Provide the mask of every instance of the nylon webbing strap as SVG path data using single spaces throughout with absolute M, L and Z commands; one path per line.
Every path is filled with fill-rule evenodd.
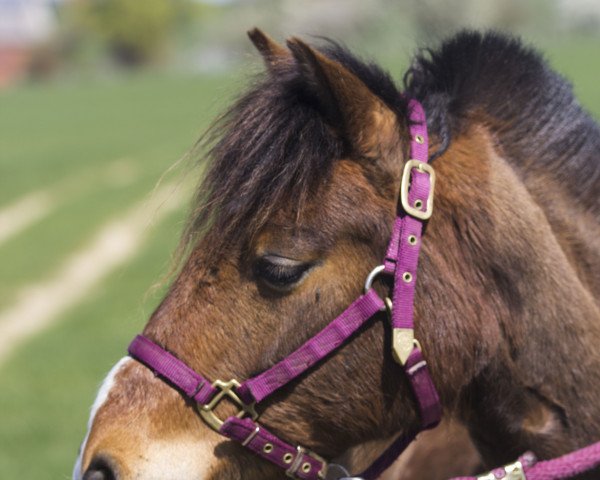
M 583 448 L 551 460 L 537 461 L 534 455 L 528 452 L 520 457 L 517 461 L 512 464 L 494 469 L 489 473 L 476 476 L 467 476 L 455 477 L 449 480 L 495 480 L 499 479 L 510 480 L 514 479 L 537 480 L 566 480 L 587 472 L 600 468 L 600 441 Z
M 370 318 L 384 307 L 384 303 L 372 288 L 352 303 L 347 309 L 327 326 L 290 355 L 259 375 L 244 382 L 238 390 L 240 397 L 249 403 L 253 401 L 259 402 L 310 368 L 338 348 Z
M 128 353 L 148 367 L 154 372 L 175 385 L 189 397 L 199 404 L 205 404 L 218 392 L 212 386 L 210 382 L 167 351 L 142 335 L 137 335 L 128 347 Z
M 239 442 L 258 455 L 285 469 L 289 475 L 306 480 L 316 480 L 322 477 L 327 464 L 321 457 L 300 447 L 293 447 L 244 415 L 258 416 L 252 404 L 261 401 L 305 372 L 345 343 L 370 318 L 386 307 L 384 302 L 371 288 L 324 328 L 287 357 L 259 375 L 247 380 L 240 385 L 236 382 L 215 382 L 215 386 L 221 388 L 221 392 L 206 379 L 157 344 L 139 334 L 128 348 L 130 354 L 201 405 L 200 413 L 210 426 L 224 435 Z M 410 114 L 411 158 L 407 163 L 401 189 L 401 211 L 396 219 L 384 262 L 385 272 L 395 275 L 391 321 L 393 329 L 413 329 L 413 303 L 423 222 L 431 212 L 434 171 L 426 166 L 428 151 L 428 141 L 424 110 L 417 101 L 411 100 L 409 104 Z M 402 362 L 416 398 L 423 428 L 429 428 L 438 423 L 441 413 L 439 399 L 421 351 L 411 342 L 406 356 Z M 364 474 L 364 478 L 373 479 L 386 469 L 416 435 L 412 433 L 397 439 Z M 232 397 L 241 409 L 236 416 L 221 420 L 211 411 L 224 395 Z

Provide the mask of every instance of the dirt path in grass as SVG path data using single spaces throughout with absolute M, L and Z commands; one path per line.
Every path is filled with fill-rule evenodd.
M 61 267 L 48 279 L 26 287 L 18 293 L 14 304 L 0 313 L 0 366 L 13 351 L 29 338 L 51 325 L 67 310 L 77 304 L 98 284 L 117 268 L 127 262 L 140 248 L 149 232 L 151 225 L 156 223 L 181 206 L 184 197 L 180 186 L 169 184 L 157 188 L 151 195 L 128 210 L 121 216 L 102 227 L 87 245 L 67 258 Z
M 0 245 L 12 237 L 18 234 L 41 219 L 49 214 L 54 208 L 56 200 L 49 192 L 41 191 L 23 197 L 0 211 Z
M 126 186 L 134 181 L 139 175 L 138 167 L 130 158 L 120 158 L 105 165 L 77 173 L 62 180 L 53 186 L 30 193 L 8 205 L 0 207 L 0 246 L 11 238 L 16 236 L 51 213 L 63 203 L 71 199 L 81 193 L 91 185 L 98 184 L 115 187 Z

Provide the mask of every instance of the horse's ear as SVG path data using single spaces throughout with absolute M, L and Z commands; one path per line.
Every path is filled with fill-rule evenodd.
M 287 44 L 299 66 L 310 93 L 314 96 L 323 114 L 330 125 L 362 156 L 373 158 L 379 157 L 383 150 L 389 150 L 392 141 L 396 145 L 397 120 L 396 115 L 355 75 L 338 62 L 327 57 L 296 38 L 291 38 Z
M 261 54 L 267 67 L 270 71 L 279 64 L 291 61 L 292 57 L 289 50 L 276 42 L 269 36 L 257 27 L 247 32 L 250 39 L 254 45 Z

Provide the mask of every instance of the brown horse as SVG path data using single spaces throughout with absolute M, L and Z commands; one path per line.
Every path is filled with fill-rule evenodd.
M 382 260 L 395 216 L 401 172 L 408 155 L 408 99 L 414 96 L 425 106 L 432 143 L 429 151 L 437 176 L 434 211 L 424 235 L 415 306 L 416 332 L 444 407 L 447 432 L 464 423 L 486 467 L 507 463 L 529 449 L 542 459 L 557 456 L 600 439 L 600 164 L 600 129 L 575 101 L 570 86 L 533 52 L 515 40 L 496 34 L 460 33 L 436 50 L 417 55 L 405 78 L 405 97 L 380 67 L 363 62 L 333 42 L 317 50 L 294 37 L 284 48 L 256 29 L 249 35 L 265 59 L 268 71 L 215 125 L 209 165 L 184 241 L 187 251 L 180 273 L 143 333 L 209 379 L 242 380 L 259 373 L 286 356 L 338 315 L 361 291 L 366 275 Z M 101 388 L 74 474 L 75 479 L 281 479 L 281 471 L 207 428 L 190 402 L 144 366 L 128 357 L 117 364 Z M 420 419 L 403 370 L 392 358 L 389 328 L 383 313 L 370 321 L 344 346 L 260 407 L 261 423 L 284 438 L 331 458 L 341 457 L 355 465 L 363 455 L 351 454 L 418 427 Z M 438 478 L 474 468 L 470 449 L 460 458 L 464 435 L 460 444 L 451 445 L 455 465 L 444 471 L 448 456 L 420 463 L 414 478 Z M 235 412 L 233 405 L 219 404 L 221 419 Z M 377 289 L 385 295 L 387 284 L 378 281 Z M 441 438 L 452 444 L 452 434 L 444 433 Z

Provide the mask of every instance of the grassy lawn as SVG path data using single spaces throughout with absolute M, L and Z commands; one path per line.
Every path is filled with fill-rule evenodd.
M 115 361 L 124 355 L 124 347 L 143 326 L 160 294 L 148 296 L 148 289 L 164 272 L 171 251 L 176 243 L 176 236 L 168 233 L 179 230 L 182 215 L 174 215 L 163 222 L 150 241 L 130 264 L 111 275 L 100 289 L 93 292 L 84 302 L 64 316 L 61 322 L 26 344 L 5 365 L 0 374 L 0 419 L 0 466 L 6 478 L 65 479 L 69 477 L 79 444 L 83 437 L 91 403 L 100 382 Z M 37 457 L 31 462 L 32 455 Z
M 165 171 L 191 147 L 201 131 L 235 92 L 236 79 L 140 75 L 90 84 L 26 86 L 0 95 L 0 209 L 35 190 L 46 189 L 57 198 L 57 207 L 35 225 L 0 246 L 0 310 L 10 305 L 20 288 L 48 277 L 70 253 L 86 244 L 103 224 L 149 194 Z M 161 294 L 145 295 L 165 271 L 180 230 L 184 212 L 180 210 L 153 228 L 149 241 L 128 264 L 118 269 L 80 305 L 68 311 L 54 326 L 27 342 L 0 369 L 0 470 L 2 478 L 70 479 L 70 474 L 98 383 L 114 362 L 123 355 L 128 342 L 141 328 Z M 583 104 L 600 119 L 599 57 L 600 42 L 574 41 L 545 45 L 548 60 L 572 81 Z M 185 170 L 180 169 L 167 177 L 180 178 Z M 390 66 L 395 73 L 400 70 L 399 64 Z
M 219 79 L 133 76 L 116 83 L 100 83 L 95 85 L 57 86 L 26 88 L 0 96 L 0 207 L 41 188 L 49 191 L 60 205 L 23 235 L 11 238 L 0 250 L 0 308 L 10 302 L 16 291 L 34 278 L 43 278 L 59 264 L 68 253 L 86 243 L 100 225 L 132 203 L 150 192 L 166 169 L 184 155 L 217 110 L 214 98 L 227 97 L 227 83 Z
M 33 192 L 43 189 L 56 198 L 56 205 L 47 216 L 0 246 L 0 310 L 11 305 L 20 289 L 29 284 L 47 279 L 74 250 L 83 248 L 104 224 L 151 194 L 158 182 L 181 181 L 190 162 L 170 173 L 166 173 L 190 148 L 233 91 L 231 78 L 151 76 L 140 75 L 91 84 L 26 86 L 0 95 L 0 209 Z M 3 478 L 67 478 L 85 429 L 86 418 L 97 386 L 113 362 L 122 355 L 128 339 L 141 328 L 159 297 L 146 294 L 150 288 L 164 273 L 177 240 L 185 208 L 155 226 L 150 240 L 130 263 L 116 271 L 80 305 L 65 314 L 56 325 L 25 345 L 0 368 L 0 470 Z
M 600 77 L 600 40 L 597 36 L 595 39 L 570 39 L 566 41 L 551 41 L 543 51 L 553 67 L 563 74 L 573 85 L 576 96 L 586 109 L 593 115 L 596 120 L 600 120 L 600 85 L 598 81 Z

